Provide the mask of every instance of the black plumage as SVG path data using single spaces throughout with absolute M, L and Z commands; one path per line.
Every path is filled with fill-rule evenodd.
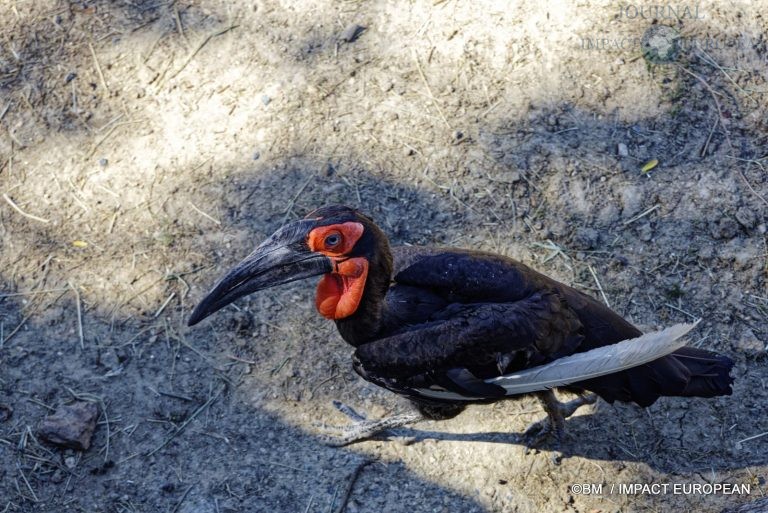
M 294 252 L 313 253 L 312 230 L 352 223 L 363 226 L 355 245 L 342 254 L 321 251 L 331 263 L 313 262 L 313 274 L 328 273 L 347 261 L 366 261 L 365 284 L 352 312 L 335 319 L 340 335 L 355 348 L 352 366 L 361 377 L 411 399 L 423 413 L 434 418 L 454 415 L 470 402 L 491 402 L 506 398 L 505 389 L 484 380 L 550 362 L 562 357 L 641 336 L 641 332 L 598 300 L 548 277 L 511 258 L 484 252 L 442 248 L 390 247 L 387 237 L 368 217 L 348 207 L 334 206 L 315 210 L 302 221 L 307 242 L 299 238 L 301 230 L 288 230 L 293 238 L 284 242 Z M 730 394 L 732 379 L 729 374 L 733 363 L 729 358 L 706 350 L 684 347 L 669 355 L 631 369 L 573 384 L 565 388 L 576 393 L 594 392 L 608 402 L 625 401 L 647 406 L 663 396 L 687 396 L 710 397 Z M 223 294 L 229 299 L 271 285 L 258 282 L 244 285 L 243 268 L 253 268 L 252 261 L 284 250 L 262 247 L 227 276 L 193 313 L 191 325 L 222 306 L 215 300 Z M 551 393 L 543 399 L 548 412 L 557 417 L 559 407 Z M 304 265 L 297 277 L 307 276 L 307 258 L 291 256 L 292 266 Z M 229 281 L 246 291 L 241 293 L 229 286 Z M 262 277 L 266 271 L 257 271 L 253 275 Z M 346 284 L 339 275 L 338 287 Z M 375 427 L 393 427 L 379 422 Z M 281 240 L 277 233 L 269 241 Z

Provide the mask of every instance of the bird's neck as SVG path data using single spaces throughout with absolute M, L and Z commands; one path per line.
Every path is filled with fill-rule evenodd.
M 369 268 L 364 291 L 357 308 L 353 314 L 342 319 L 336 320 L 337 327 L 342 337 L 350 344 L 356 347 L 376 339 L 381 329 L 386 299 L 386 295 L 391 283 L 393 266 L 391 253 L 388 242 L 382 233 L 383 239 L 377 245 L 377 249 L 374 254 L 369 260 Z

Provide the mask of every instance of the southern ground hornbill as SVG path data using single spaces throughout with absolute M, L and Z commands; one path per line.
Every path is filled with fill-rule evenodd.
M 597 300 L 541 274 L 510 258 L 484 252 L 442 248 L 390 247 L 387 237 L 368 217 L 346 206 L 327 206 L 314 211 L 305 218 L 282 227 L 225 276 L 214 287 L 193 312 L 188 324 L 195 324 L 240 297 L 265 288 L 323 274 L 317 288 L 316 307 L 324 317 L 334 320 L 342 337 L 355 348 L 352 366 L 362 378 L 411 399 L 414 412 L 369 422 L 341 403 L 336 406 L 356 421 L 334 440 L 341 445 L 371 436 L 376 433 L 424 419 L 445 419 L 456 415 L 469 403 L 489 403 L 518 394 L 508 388 L 510 376 L 535 367 L 557 364 L 617 347 L 619 342 L 640 337 L 642 332 Z M 531 445 L 550 433 L 560 439 L 566 419 L 581 405 L 595 402 L 595 394 L 608 402 L 625 401 L 648 407 L 662 396 L 710 397 L 731 394 L 730 358 L 708 351 L 680 345 L 666 351 L 611 373 L 576 381 L 559 381 L 579 397 L 565 404 L 558 401 L 548 385 L 536 393 L 549 417 L 529 427 L 522 440 Z

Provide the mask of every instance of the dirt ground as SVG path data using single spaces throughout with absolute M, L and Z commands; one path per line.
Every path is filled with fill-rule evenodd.
M 609 2 L 437 2 L 104 0 L 58 1 L 4 0 L 0 3 L 0 421 L 0 512 L 335 512 L 615 512 L 672 511 L 711 512 L 764 497 L 768 475 L 767 385 L 768 293 L 768 39 L 767 2 L 632 4 Z M 548 446 L 529 454 L 509 436 L 544 414 L 532 398 L 470 408 L 455 419 L 399 431 L 416 442 L 372 440 L 338 450 L 319 443 L 320 424 L 345 423 L 331 403 L 336 398 L 375 418 L 403 408 L 399 398 L 362 381 L 350 370 L 350 349 L 313 308 L 314 284 L 305 282 L 255 294 L 191 329 L 185 319 L 216 278 L 280 225 L 329 202 L 349 204 L 371 215 L 397 244 L 460 246 L 502 252 L 600 298 L 645 330 L 703 317 L 689 343 L 728 354 L 736 361 L 734 396 L 707 400 L 664 398 L 648 409 L 599 403 L 569 420 L 562 464 L 553 464 Z M 92 447 L 84 452 L 58 449 L 39 440 L 38 426 L 50 410 L 76 399 L 97 402 L 99 417 Z M 611 493 L 611 487 L 621 483 L 749 483 L 751 494 Z M 670 26 L 681 36 L 678 54 L 658 60 L 659 41 L 644 36 L 653 24 Z M 604 486 L 590 495 L 573 492 L 576 483 Z

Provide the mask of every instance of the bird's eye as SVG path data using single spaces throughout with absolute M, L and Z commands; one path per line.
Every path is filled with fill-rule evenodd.
M 338 233 L 332 233 L 328 235 L 327 235 L 324 241 L 325 246 L 329 248 L 332 248 L 338 245 L 341 241 L 341 235 Z

